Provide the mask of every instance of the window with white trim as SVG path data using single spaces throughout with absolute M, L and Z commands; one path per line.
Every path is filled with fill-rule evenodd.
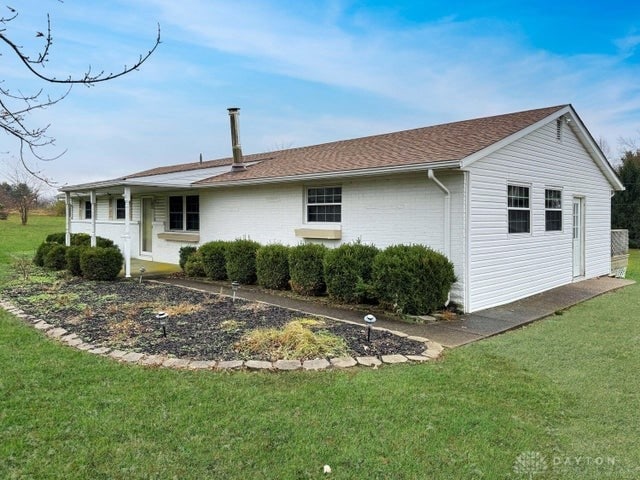
M 311 187 L 307 188 L 306 214 L 307 222 L 324 222 L 337 223 L 341 221 L 342 187 Z
M 530 233 L 530 219 L 531 215 L 530 206 L 530 188 L 526 186 L 516 185 L 507 185 L 508 201 L 508 233 Z
M 115 218 L 119 220 L 121 219 L 125 219 L 126 209 L 125 199 L 123 198 L 117 198 L 115 201 Z
M 175 231 L 199 231 L 199 195 L 187 195 L 185 196 L 169 196 L 169 229 Z
M 545 231 L 562 231 L 562 191 L 557 189 L 545 189 Z

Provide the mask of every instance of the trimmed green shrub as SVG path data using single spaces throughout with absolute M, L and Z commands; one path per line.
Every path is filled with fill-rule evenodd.
M 324 259 L 324 276 L 328 294 L 337 300 L 349 303 L 355 303 L 365 300 L 370 300 L 371 295 L 367 293 L 365 285 L 370 283 L 373 261 L 379 250 L 374 245 L 366 245 L 359 242 L 351 244 L 344 244 L 337 248 L 328 251 Z
M 226 268 L 227 274 L 227 278 L 233 281 L 237 281 L 243 284 L 255 284 L 257 279 L 256 266 L 256 252 L 261 247 L 260 243 L 250 240 L 239 239 L 228 243 L 225 253 Z
M 205 276 L 213 280 L 225 280 L 227 277 L 225 254 L 229 242 L 223 241 L 213 241 L 204 244 L 198 248 L 198 252 L 201 256 L 200 260 L 204 271 Z
M 189 257 L 194 254 L 197 250 L 197 247 L 193 246 L 184 246 L 180 248 L 179 253 L 179 264 L 182 270 L 185 271 L 185 265 Z
M 119 249 L 114 247 L 94 247 L 83 249 L 80 254 L 80 267 L 83 277 L 90 280 L 114 280 L 122 268 L 124 260 L 123 256 Z
M 66 233 L 64 232 L 57 232 L 47 235 L 47 236 L 45 240 L 47 242 L 56 243 L 64 245 L 65 243 Z
M 286 245 L 272 244 L 258 248 L 256 255 L 256 265 L 257 281 L 260 286 L 272 289 L 285 289 L 288 287 L 290 278 L 288 261 L 289 249 Z
M 372 279 L 374 287 L 379 297 L 381 304 L 398 312 L 417 315 L 427 314 L 443 306 L 446 300 L 452 284 L 456 281 L 453 264 L 443 255 L 429 248 L 419 245 L 396 245 L 387 248 L 376 256 L 373 263 Z
M 47 242 L 45 241 L 40 244 L 37 249 L 33 261 L 34 264 L 40 267 L 44 267 L 44 260 L 45 256 L 48 252 L 56 243 Z
M 302 244 L 289 249 L 289 268 L 291 280 L 290 282 L 292 290 L 303 295 L 321 295 L 325 290 L 325 284 L 323 272 L 323 263 L 324 257 L 327 251 L 327 247 L 321 244 Z
M 66 268 L 72 275 L 77 276 L 81 276 L 82 272 L 80 264 L 80 258 L 82 251 L 90 247 L 74 245 L 67 248 L 65 256 L 66 262 Z
M 191 277 L 206 277 L 206 270 L 205 272 L 203 257 L 200 251 L 196 251 L 196 252 L 190 255 L 186 261 L 185 264 L 184 270 L 187 275 Z
M 84 233 L 77 233 L 71 235 L 71 240 L 70 242 L 72 246 L 91 246 L 91 235 Z M 104 248 L 117 248 L 115 244 L 112 240 L 102 237 L 96 235 L 96 246 Z
M 54 243 L 48 250 L 44 256 L 43 265 L 46 268 L 52 270 L 62 270 L 66 268 L 66 258 L 65 256 L 67 247 L 56 243 Z

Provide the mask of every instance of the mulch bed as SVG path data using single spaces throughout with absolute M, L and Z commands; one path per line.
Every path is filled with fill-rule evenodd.
M 274 306 L 227 297 L 164 284 L 131 281 L 97 282 L 74 279 L 59 281 L 53 284 L 28 283 L 3 289 L 0 294 L 26 312 L 78 335 L 83 341 L 110 348 L 199 360 L 275 360 L 264 354 L 254 354 L 249 358 L 237 350 L 236 344 L 245 333 L 258 328 L 281 327 L 303 314 L 298 312 Z M 418 355 L 424 351 L 424 344 L 403 338 L 384 331 L 373 330 L 370 344 L 366 338 L 366 327 L 345 323 L 323 318 L 320 328 L 345 339 L 351 356 L 376 356 L 393 354 Z M 155 316 L 161 310 L 170 314 L 165 320 L 166 338 L 161 323 Z

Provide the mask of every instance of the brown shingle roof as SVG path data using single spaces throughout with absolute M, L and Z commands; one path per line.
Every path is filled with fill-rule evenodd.
M 202 180 L 197 184 L 213 184 L 224 182 L 276 178 L 380 168 L 424 164 L 447 161 L 458 161 L 532 125 L 566 106 L 562 105 L 552 107 L 463 121 L 391 133 L 260 154 L 244 155 L 245 163 L 257 162 L 243 171 L 231 172 Z M 156 168 L 124 177 L 130 178 L 231 164 L 231 158 Z

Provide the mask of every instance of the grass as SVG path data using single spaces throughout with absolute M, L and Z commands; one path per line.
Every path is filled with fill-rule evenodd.
M 640 452 L 637 447 L 640 373 L 639 325 L 640 285 L 633 285 L 582 304 L 523 329 L 448 352 L 442 362 L 344 371 L 228 374 L 150 369 L 125 365 L 59 345 L 5 312 L 0 310 L 0 478 L 131 479 L 171 478 L 280 479 L 331 478 L 341 479 L 564 478 L 640 478 Z M 544 456 L 546 470 L 533 470 L 533 464 L 524 462 L 516 472 L 513 464 L 527 452 Z M 640 252 L 632 252 L 629 276 L 640 280 Z M 14 240 L 12 249 L 33 250 L 47 231 L 33 241 Z M 331 475 L 321 473 L 325 463 L 332 467 Z

